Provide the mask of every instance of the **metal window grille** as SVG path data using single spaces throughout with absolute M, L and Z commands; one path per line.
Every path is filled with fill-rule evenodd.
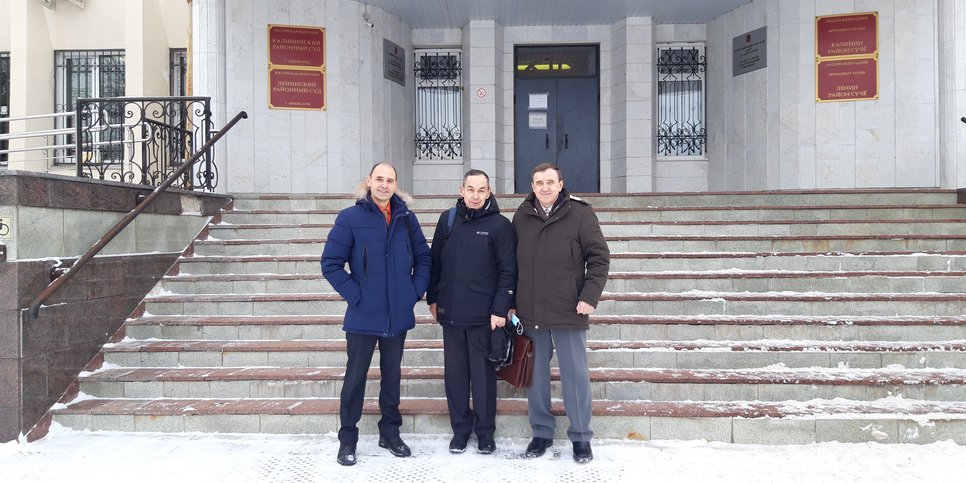
M 87 50 L 83 51 L 55 51 L 55 112 L 75 111 L 77 98 L 121 97 L 125 95 L 125 54 L 123 50 Z M 108 120 L 103 131 L 98 133 L 96 141 L 104 141 L 110 143 L 89 153 L 84 153 L 85 160 L 91 159 L 109 161 L 120 160 L 123 156 L 123 148 L 119 143 L 123 137 L 122 129 L 119 125 L 123 116 L 118 104 L 105 105 L 103 116 Z M 66 149 L 54 156 L 58 163 L 75 164 L 75 154 L 72 149 Z M 74 144 L 74 135 L 61 136 L 57 144 Z M 59 120 L 58 128 L 73 127 L 73 118 Z
M 170 49 L 169 54 L 170 80 L 169 95 L 175 97 L 182 97 L 187 96 L 187 49 Z M 183 110 L 170 110 L 165 123 L 184 133 L 191 131 L 190 126 L 191 122 L 189 118 L 190 113 Z M 179 166 L 183 160 L 180 154 L 185 151 L 184 136 L 172 136 L 169 148 L 170 152 L 169 158 L 174 166 Z
M 658 47 L 657 67 L 658 79 L 658 155 L 665 157 L 690 157 L 705 156 L 707 133 L 705 118 L 705 76 L 707 64 L 703 45 L 687 44 L 689 45 L 663 45 Z
M 0 52 L 0 118 L 5 118 L 10 116 L 9 105 L 9 98 L 10 60 L 10 56 L 9 52 Z M 8 158 L 6 152 L 0 155 L 0 167 L 6 167 L 8 164 Z M 0 122 L 0 134 L 5 134 L 9 132 L 9 126 L 7 122 Z M 0 141 L 0 151 L 8 149 L 8 140 Z
M 177 97 L 187 96 L 187 49 L 170 49 L 169 59 L 170 57 L 170 82 L 169 95 Z
M 460 159 L 462 155 L 462 76 L 461 53 L 457 50 L 416 50 L 414 54 L 414 69 L 416 102 L 415 113 L 416 128 L 415 145 L 416 157 L 420 159 Z

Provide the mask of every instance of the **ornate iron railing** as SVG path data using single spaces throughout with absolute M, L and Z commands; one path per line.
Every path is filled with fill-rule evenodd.
M 417 159 L 460 159 L 462 155 L 462 69 L 460 52 L 455 50 L 419 50 L 414 53 L 414 64 L 416 104 L 415 109 L 416 125 L 415 148 Z
M 73 263 L 65 267 L 60 264 L 64 261 L 60 260 L 50 269 L 51 281 L 45 288 L 33 301 L 28 309 L 23 309 L 21 317 L 24 322 L 37 319 L 42 305 L 75 275 L 82 268 L 102 250 L 159 196 L 172 186 L 176 186 L 180 179 L 194 167 L 210 151 L 214 144 L 242 119 L 247 119 L 248 115 L 245 111 L 240 111 L 218 132 L 199 146 L 197 152 L 192 152 L 178 168 L 159 183 L 153 191 L 138 202 L 137 206 L 100 237 L 92 247 Z
M 79 98 L 76 109 L 76 160 L 78 176 L 156 186 L 168 176 L 179 168 L 188 157 L 215 134 L 212 128 L 210 97 L 177 97 L 143 98 Z M 207 152 L 194 170 L 184 172 L 176 182 L 178 188 L 189 190 L 200 189 L 213 192 L 217 184 L 217 171 L 212 152 Z
M 707 66 L 703 46 L 691 46 L 669 47 L 658 47 L 658 140 L 658 154 L 662 156 L 703 156 L 706 148 L 707 132 L 705 121 L 704 96 L 704 78 Z

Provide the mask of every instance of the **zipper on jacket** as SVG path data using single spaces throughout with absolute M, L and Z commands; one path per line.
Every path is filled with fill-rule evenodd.
M 364 244 L 363 257 L 363 280 L 367 280 L 368 272 L 368 246 Z

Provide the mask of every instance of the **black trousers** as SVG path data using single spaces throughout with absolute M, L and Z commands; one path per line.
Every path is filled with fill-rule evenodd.
M 489 325 L 466 327 L 443 325 L 444 353 L 444 383 L 453 434 L 469 434 L 475 431 L 478 436 L 492 436 L 495 431 L 496 401 L 496 373 L 492 364 L 486 357 L 491 331 Z M 472 409 L 469 404 L 471 393 L 473 402 Z
M 340 411 L 341 427 L 337 436 L 342 443 L 356 443 L 358 439 L 358 423 L 362 415 L 368 371 L 370 367 L 375 347 L 378 343 L 380 355 L 379 363 L 381 376 L 379 398 L 381 417 L 378 423 L 380 435 L 384 437 L 398 436 L 402 418 L 399 408 L 400 398 L 401 364 L 406 333 L 393 337 L 383 337 L 357 334 L 346 332 L 348 358 L 341 392 Z

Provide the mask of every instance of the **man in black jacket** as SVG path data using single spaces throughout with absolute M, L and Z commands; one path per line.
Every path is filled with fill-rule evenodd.
M 555 165 L 544 163 L 535 167 L 532 173 L 532 193 L 522 202 L 512 220 L 518 240 L 517 253 L 519 272 L 516 312 L 534 343 L 533 383 L 528 392 L 528 411 L 533 437 L 526 450 L 526 457 L 540 457 L 552 444 L 555 427 L 555 418 L 551 411 L 550 361 L 556 350 L 565 411 L 570 422 L 567 434 L 573 445 L 573 459 L 579 463 L 587 463 L 593 459 L 590 441 L 593 433 L 590 427 L 592 400 L 586 345 L 589 317 L 599 302 L 609 271 L 609 250 L 592 207 L 585 201 L 569 194 L 564 188 L 562 175 Z
M 508 312 L 513 304 L 516 276 L 515 236 L 511 224 L 500 212 L 495 198 L 491 193 L 487 174 L 476 169 L 466 172 L 455 208 L 443 212 L 437 224 L 432 243 L 432 267 L 427 299 L 432 314 L 443 327 L 444 353 L 444 382 L 452 428 L 455 433 L 448 447 L 452 453 L 463 453 L 472 432 L 476 432 L 480 454 L 489 454 L 495 451 L 496 370 L 487 357 L 491 331 L 505 325 Z M 468 403 L 472 392 L 473 408 Z

